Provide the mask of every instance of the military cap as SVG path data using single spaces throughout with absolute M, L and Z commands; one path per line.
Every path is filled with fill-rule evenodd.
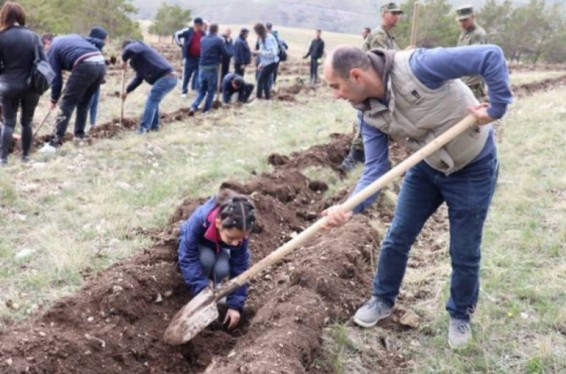
M 471 5 L 467 5 L 456 9 L 457 18 L 458 22 L 466 19 L 474 15 L 474 11 L 472 6 Z
M 395 3 L 394 2 L 390 2 L 383 5 L 380 9 L 382 13 L 386 12 L 403 13 L 403 12 L 399 6 Z

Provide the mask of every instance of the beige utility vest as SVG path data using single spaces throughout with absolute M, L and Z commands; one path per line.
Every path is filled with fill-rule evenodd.
M 389 75 L 388 90 L 391 98 L 388 107 L 373 99 L 369 100 L 370 109 L 363 112 L 363 118 L 366 123 L 377 128 L 395 139 L 404 139 L 407 147 L 412 151 L 418 150 L 464 118 L 468 114 L 467 107 L 479 104 L 470 89 L 459 79 L 446 81 L 439 89 L 429 89 L 418 80 L 411 70 L 409 61 L 413 51 L 402 51 L 395 54 L 393 64 Z M 489 134 L 489 126 L 480 126 L 468 130 L 424 160 L 431 167 L 448 175 L 461 169 L 474 159 L 482 151 Z

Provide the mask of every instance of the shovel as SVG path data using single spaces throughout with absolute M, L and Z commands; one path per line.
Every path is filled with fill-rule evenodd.
M 219 317 L 216 301 L 230 294 L 273 264 L 277 263 L 285 256 L 311 238 L 321 229 L 325 226 L 326 218 L 322 218 L 291 240 L 277 249 L 245 272 L 227 282 L 224 286 L 214 291 L 208 287 L 202 291 L 180 310 L 173 318 L 164 334 L 164 340 L 170 345 L 179 345 L 187 342 Z M 476 117 L 469 115 L 431 142 L 362 190 L 341 205 L 343 212 L 351 211 L 362 202 L 427 157 L 476 124 Z
M 40 130 L 46 122 L 48 118 L 53 110 L 54 109 L 49 109 L 49 110 L 45 116 L 40 124 L 35 131 L 32 136 L 32 139 L 36 137 Z
M 124 112 L 124 104 L 125 100 L 123 96 L 123 95 L 125 91 L 125 80 L 127 67 L 124 67 L 122 74 L 121 81 L 121 92 L 120 96 L 121 102 L 120 121 L 119 125 L 121 127 L 123 126 Z

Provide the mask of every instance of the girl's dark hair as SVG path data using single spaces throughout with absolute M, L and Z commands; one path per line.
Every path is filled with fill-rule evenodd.
M 0 31 L 4 31 L 11 27 L 17 23 L 21 26 L 25 26 L 26 20 L 25 12 L 23 8 L 20 4 L 10 1 L 5 2 L 0 11 Z
M 235 228 L 241 231 L 247 232 L 251 232 L 252 229 L 255 222 L 255 207 L 248 197 L 241 195 L 229 190 L 222 190 L 216 197 L 216 202 L 220 208 L 219 212 L 221 221 L 221 225 L 223 229 L 231 229 Z
M 257 23 L 254 27 L 254 31 L 255 31 L 262 41 L 266 41 L 265 40 L 267 34 L 267 31 L 265 25 L 261 23 Z

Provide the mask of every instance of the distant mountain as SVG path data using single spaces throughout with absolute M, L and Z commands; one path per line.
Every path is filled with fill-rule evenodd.
M 187 9 L 191 9 L 193 17 L 199 16 L 210 21 L 227 24 L 252 24 L 259 21 L 265 22 L 270 21 L 276 25 L 305 28 L 319 28 L 329 31 L 356 33 L 366 26 L 375 27 L 379 20 L 379 7 L 386 1 L 364 0 L 305 0 L 301 1 L 285 0 L 206 0 L 197 1 L 181 0 L 165 0 L 166 3 L 179 5 Z M 133 0 L 134 5 L 140 10 L 136 18 L 143 19 L 153 19 L 161 1 Z M 478 10 L 485 0 L 457 0 L 451 2 L 454 8 L 467 4 L 473 4 Z M 526 0 L 514 0 L 518 4 L 526 2 Z

